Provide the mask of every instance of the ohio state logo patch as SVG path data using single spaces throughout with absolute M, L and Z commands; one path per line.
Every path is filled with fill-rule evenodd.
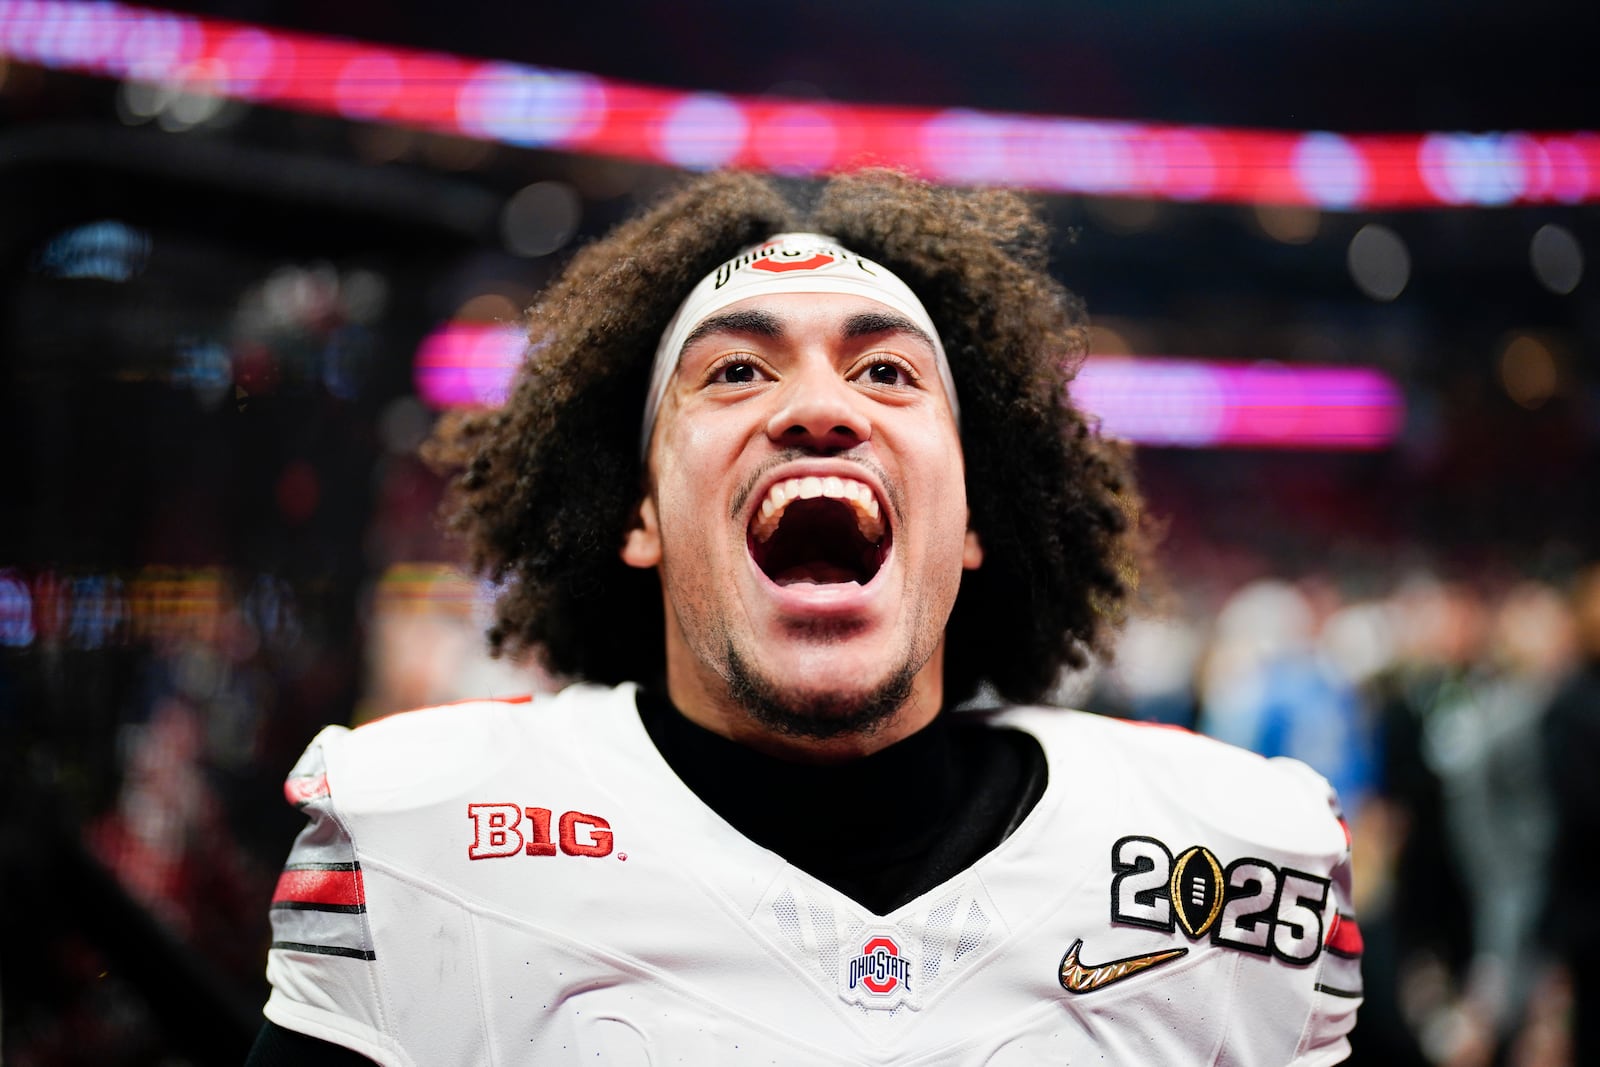
M 891 1009 L 903 1003 L 909 1004 L 913 995 L 912 982 L 912 960 L 900 949 L 900 939 L 895 935 L 884 932 L 869 932 L 861 943 L 859 952 L 844 961 L 842 994 L 846 1000 L 870 1008 Z

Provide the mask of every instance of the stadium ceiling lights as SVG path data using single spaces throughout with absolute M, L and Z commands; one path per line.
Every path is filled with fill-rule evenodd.
M 184 87 L 242 101 L 439 131 L 497 142 L 703 169 L 731 166 L 795 175 L 824 174 L 873 163 L 899 166 L 940 182 L 1008 185 L 1051 192 L 1198 202 L 1308 205 L 1334 210 L 1600 202 L 1600 135 L 1593 131 L 1350 135 L 1086 120 L 1062 117 L 874 106 L 676 91 L 559 70 L 406 49 L 102 2 L 0 0 L 0 55 L 50 68 Z

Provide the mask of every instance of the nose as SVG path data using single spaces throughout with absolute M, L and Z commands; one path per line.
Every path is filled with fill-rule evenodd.
M 850 383 L 844 380 L 830 363 L 794 369 L 780 385 L 778 406 L 769 420 L 767 430 L 769 438 L 780 446 L 830 454 L 846 451 L 870 439 L 871 423 L 865 412 L 864 400 Z

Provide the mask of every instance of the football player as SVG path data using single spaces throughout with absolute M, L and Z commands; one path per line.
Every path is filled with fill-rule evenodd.
M 1081 305 L 1046 273 L 1047 232 L 1017 196 L 936 188 L 889 172 L 835 178 L 806 211 L 754 175 L 709 175 L 583 250 L 531 310 L 528 354 L 507 404 L 445 425 L 432 456 L 455 469 L 452 522 L 501 593 L 490 641 L 496 652 L 534 652 L 573 684 L 550 698 L 456 704 L 320 734 L 285 787 L 309 817 L 276 890 L 266 1018 L 253 1063 L 1004 1064 L 1326 1064 L 1344 1058 L 1360 990 L 1345 833 L 1323 781 L 1298 762 L 1264 759 L 1197 736 L 1036 705 L 1064 670 L 1105 645 L 1131 591 L 1139 503 L 1120 456 L 1072 404 L 1068 386 L 1087 339 Z

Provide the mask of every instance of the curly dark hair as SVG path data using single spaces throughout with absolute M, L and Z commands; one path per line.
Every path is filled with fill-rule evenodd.
M 445 509 L 448 525 L 466 537 L 472 564 L 502 586 L 489 642 L 495 654 L 535 651 L 555 673 L 603 683 L 658 681 L 665 671 L 663 606 L 657 576 L 624 565 L 618 554 L 644 485 L 637 440 L 654 348 L 678 304 L 699 279 L 743 248 L 780 231 L 817 231 L 896 272 L 924 302 L 941 334 L 959 398 L 971 522 L 984 547 L 984 564 L 965 574 L 947 629 L 944 667 L 946 703 L 964 701 L 986 681 L 1009 702 L 1037 702 L 1066 666 L 1083 666 L 1087 650 L 1103 650 L 1134 588 L 1140 504 L 1123 451 L 1101 438 L 1070 402 L 1066 389 L 1087 347 L 1087 324 L 1081 303 L 1047 273 L 1048 231 L 1028 203 L 1012 192 L 939 188 L 895 172 L 874 170 L 833 178 L 804 213 L 766 179 L 738 172 L 702 176 L 581 251 L 529 311 L 529 352 L 505 406 L 444 420 L 425 452 L 436 466 L 456 472 Z

